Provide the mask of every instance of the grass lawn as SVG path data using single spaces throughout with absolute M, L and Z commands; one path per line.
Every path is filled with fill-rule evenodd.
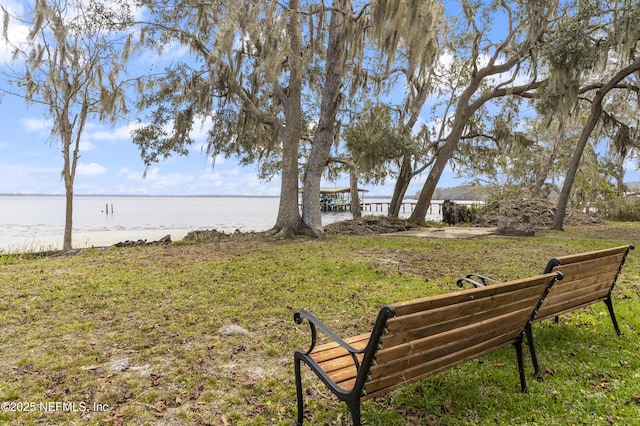
M 454 281 L 471 271 L 507 280 L 540 273 L 550 257 L 640 241 L 640 224 L 613 224 L 569 229 L 563 232 L 544 231 L 530 238 L 487 237 L 471 239 L 432 239 L 391 236 L 334 236 L 321 240 L 266 241 L 256 237 L 234 236 L 209 243 L 85 250 L 74 256 L 38 258 L 12 255 L 0 257 L 0 403 L 0 424 L 229 425 L 292 425 L 296 416 L 293 350 L 309 346 L 308 324 L 295 325 L 292 314 L 300 308 L 312 311 L 343 337 L 369 331 L 381 304 L 459 290 Z M 631 251 L 614 292 L 614 304 L 623 336 L 616 337 L 604 303 L 561 317 L 558 326 L 551 321 L 535 325 L 536 347 L 546 380 L 540 382 L 528 377 L 529 394 L 520 393 L 514 348 L 504 349 L 363 404 L 363 420 L 369 425 L 631 425 L 640 420 L 640 251 Z M 308 369 L 304 368 L 308 425 L 351 424 L 345 406 L 336 402 Z M 229 324 L 245 328 L 250 335 L 222 335 L 218 331 Z M 532 365 L 525 349 L 525 366 L 531 375 Z

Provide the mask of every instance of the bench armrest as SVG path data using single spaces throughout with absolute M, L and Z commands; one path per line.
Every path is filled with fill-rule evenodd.
M 473 273 L 467 275 L 463 278 L 457 280 L 456 285 L 461 288 L 463 287 L 465 282 L 471 284 L 476 288 L 485 286 L 489 283 L 497 284 L 501 282 L 492 278 Z M 472 277 L 476 277 L 476 280 L 472 279 Z
M 304 310 L 299 310 L 294 315 L 294 320 L 296 324 L 303 324 L 303 317 L 307 319 L 310 327 L 312 340 L 309 348 L 304 354 L 309 355 L 315 347 L 317 340 L 317 333 L 316 328 L 319 329 L 335 342 L 352 354 L 352 355 L 364 353 L 364 349 L 360 350 L 354 348 L 332 331 L 332 330 L 313 314 Z

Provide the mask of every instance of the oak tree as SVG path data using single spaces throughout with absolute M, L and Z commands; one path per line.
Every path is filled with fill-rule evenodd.
M 544 35 L 549 17 L 556 10 L 547 2 L 502 1 L 483 4 L 465 0 L 461 1 L 463 21 L 466 25 L 466 29 L 462 29 L 455 55 L 465 55 L 465 66 L 461 74 L 466 80 L 464 86 L 455 96 L 455 109 L 445 141 L 437 153 L 421 192 L 415 208 L 409 219 L 412 223 L 423 224 L 435 190 L 447 164 L 454 154 L 471 118 L 484 106 L 494 99 L 506 96 L 530 94 L 540 84 L 535 66 L 537 51 Z M 504 29 L 504 34 L 487 37 L 498 24 Z
M 195 3 L 187 1 L 145 1 L 150 16 L 146 32 L 148 44 L 158 46 L 180 43 L 191 48 L 192 57 L 168 69 L 162 78 L 144 81 L 140 87 L 142 109 L 150 112 L 149 123 L 136 132 L 135 139 L 147 164 L 172 153 L 185 153 L 190 140 L 188 134 L 194 123 L 208 116 L 214 123 L 208 142 L 210 154 L 237 155 L 247 162 L 273 160 L 274 154 L 280 157 L 281 185 L 279 212 L 272 234 L 284 236 L 300 233 L 322 234 L 319 187 L 334 141 L 337 117 L 343 98 L 358 93 L 365 95 L 378 93 L 383 87 L 385 76 L 400 58 L 397 51 L 412 51 L 405 66 L 409 74 L 434 58 L 437 47 L 436 34 L 442 9 L 436 1 L 398 0 L 373 0 L 369 2 L 333 1 L 329 6 L 323 2 L 291 0 L 286 3 L 268 1 L 222 0 L 212 3 Z M 311 146 L 306 164 L 298 164 L 303 123 L 312 120 L 317 123 L 309 139 Z M 303 187 L 302 215 L 298 207 L 298 177 L 302 167 Z
M 606 113 L 607 101 L 616 92 L 625 92 L 628 97 L 628 105 L 637 113 L 639 88 L 633 76 L 640 71 L 640 27 L 636 24 L 640 15 L 637 0 L 624 0 L 617 2 L 593 2 L 587 5 L 580 4 L 575 7 L 558 22 L 558 28 L 545 46 L 543 53 L 549 68 L 550 80 L 544 94 L 555 101 L 542 103 L 543 111 L 561 116 L 567 116 L 577 111 L 578 103 L 585 102 L 590 106 L 587 118 L 574 150 L 570 165 L 566 173 L 551 229 L 562 230 L 571 192 L 582 157 L 589 140 L 605 119 L 612 116 Z M 621 125 L 619 139 L 629 139 L 628 126 Z

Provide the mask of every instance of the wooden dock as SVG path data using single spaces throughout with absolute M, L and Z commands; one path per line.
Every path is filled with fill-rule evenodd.
M 320 188 L 321 212 L 340 212 L 351 211 L 351 205 L 349 199 L 350 191 L 350 187 L 335 187 L 331 188 Z M 388 213 L 391 203 L 391 199 L 385 199 L 377 200 L 375 199 L 360 202 L 362 212 L 378 212 L 383 214 Z M 413 213 L 418 200 L 401 201 L 399 213 Z M 432 202 L 429 207 L 427 214 L 441 216 L 443 211 L 443 201 L 438 200 L 438 202 Z M 360 199 L 364 200 L 364 194 L 368 191 L 359 188 Z M 475 204 L 475 202 L 471 202 L 463 204 Z M 298 191 L 302 194 L 302 189 Z M 301 203 L 298 204 L 302 207 Z
M 361 210 L 364 211 L 385 213 L 389 211 L 391 205 L 390 201 L 369 201 L 361 203 Z M 323 212 L 332 211 L 350 211 L 352 206 L 348 203 L 342 203 L 333 205 L 329 208 L 323 205 L 322 210 Z M 403 214 L 407 212 L 412 213 L 416 207 L 416 202 L 402 202 L 400 210 Z M 442 203 L 431 203 L 427 214 L 442 214 Z

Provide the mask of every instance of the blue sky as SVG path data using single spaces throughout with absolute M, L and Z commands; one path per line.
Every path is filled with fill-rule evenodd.
M 188 157 L 172 158 L 151 167 L 143 180 L 144 166 L 137 148 L 130 140 L 131 127 L 126 121 L 113 127 L 92 121 L 87 126 L 82 139 L 78 169 L 75 184 L 75 194 L 175 195 L 223 195 L 232 194 L 255 195 L 278 195 L 280 182 L 263 183 L 257 178 L 254 167 L 241 168 L 229 160 L 218 159 L 214 168 L 197 146 Z M 0 106 L 0 126 L 3 130 L 0 136 L 0 193 L 34 193 L 55 194 L 64 193 L 64 185 L 60 178 L 62 166 L 62 155 L 56 141 L 50 137 L 51 122 L 45 109 L 38 106 L 25 107 L 23 100 L 5 95 Z
M 280 191 L 280 180 L 278 176 L 268 183 L 258 179 L 256 166 L 241 167 L 234 159 L 216 158 L 215 169 L 200 147 L 204 140 L 204 129 L 197 128 L 192 136 L 196 141 L 188 157 L 174 157 L 152 166 L 143 179 L 145 169 L 137 148 L 131 140 L 132 123 L 137 117 L 131 117 L 131 123 L 124 121 L 112 126 L 97 122 L 89 122 L 83 135 L 78 169 L 74 187 L 74 194 L 154 195 L 244 195 L 277 196 Z M 62 168 L 62 155 L 56 141 L 50 135 L 52 124 L 46 109 L 39 105 L 26 106 L 22 99 L 6 94 L 0 100 L 0 194 L 64 194 L 64 186 L 60 176 Z M 390 196 L 393 191 L 393 180 L 388 180 L 385 185 L 373 186 L 361 185 L 371 196 Z M 446 169 L 438 186 L 446 187 L 465 183 L 466 179 L 456 179 L 452 170 Z M 421 189 L 426 178 L 426 173 L 414 179 L 406 195 L 410 198 Z M 0 43 L 0 68 L 9 62 L 10 53 L 5 43 Z M 18 39 L 26 34 L 26 29 L 12 24 L 9 28 L 9 36 Z M 139 65 L 146 69 L 149 63 L 161 64 L 161 58 L 148 56 L 140 59 L 145 63 Z M 626 181 L 638 180 L 635 165 L 630 162 Z M 335 182 L 322 182 L 322 186 L 348 186 L 348 177 Z M 180 56 L 180 47 L 169 55 L 172 59 Z M 3 0 L 1 4 L 16 4 L 11 0 Z M 424 123 L 433 119 L 423 115 Z M 0 84 L 6 84 L 0 75 Z
M 74 188 L 74 194 L 171 195 L 257 195 L 278 196 L 280 191 L 280 180 L 279 176 L 268 182 L 258 179 L 256 166 L 241 167 L 234 159 L 216 158 L 215 167 L 201 150 L 201 145 L 204 140 L 204 131 L 198 128 L 192 136 L 196 141 L 188 157 L 174 157 L 151 166 L 143 179 L 145 169 L 137 148 L 131 140 L 132 122 L 138 117 L 131 117 L 131 123 L 124 121 L 112 126 L 98 122 L 89 122 L 83 134 L 78 167 Z M 46 108 L 41 105 L 26 105 L 23 99 L 5 93 L 0 100 L 0 194 L 64 194 L 64 186 L 60 176 L 63 163 L 62 154 L 57 141 L 50 136 L 52 122 Z M 372 195 L 392 195 L 394 182 L 390 179 L 385 185 L 375 186 L 361 185 Z M 13 22 L 9 27 L 9 38 L 13 40 L 23 39 L 28 30 Z M 9 47 L 0 42 L 0 67 L 6 66 L 10 61 Z M 421 189 L 427 174 L 414 180 L 407 194 L 411 196 Z M 142 68 L 147 69 L 150 62 L 160 67 L 162 59 L 146 57 L 140 58 Z M 460 182 L 453 181 L 453 173 L 446 170 L 441 186 L 452 186 Z M 322 182 L 322 186 L 348 186 L 348 177 L 335 182 Z M 20 9 L 21 1 L 3 0 L 1 4 Z M 179 47 L 168 56 L 175 59 L 181 55 Z M 8 85 L 0 74 L 0 85 Z
M 91 121 L 87 126 L 81 142 L 80 156 L 74 194 L 172 195 L 261 195 L 278 196 L 280 189 L 279 176 L 268 182 L 259 180 L 255 166 L 242 167 L 233 159 L 216 158 L 215 168 L 201 149 L 201 144 L 195 143 L 188 157 L 174 157 L 150 167 L 145 178 L 143 176 L 145 167 L 140 157 L 138 149 L 131 140 L 132 125 L 125 121 L 113 126 Z M 35 194 L 64 194 L 64 186 L 60 177 L 63 161 L 61 152 L 57 142 L 50 134 L 52 124 L 46 109 L 38 105 L 26 106 L 23 100 L 9 95 L 4 95 L 0 105 L 0 193 Z M 390 195 L 393 191 L 393 181 L 389 181 L 385 186 L 361 186 L 370 191 L 370 195 Z M 421 187 L 426 175 L 415 180 L 408 193 L 413 196 Z M 442 186 L 456 185 L 452 173 L 448 172 Z M 347 186 L 349 180 L 345 178 L 336 183 L 323 182 L 323 186 Z M 196 141 L 205 139 L 196 135 Z

